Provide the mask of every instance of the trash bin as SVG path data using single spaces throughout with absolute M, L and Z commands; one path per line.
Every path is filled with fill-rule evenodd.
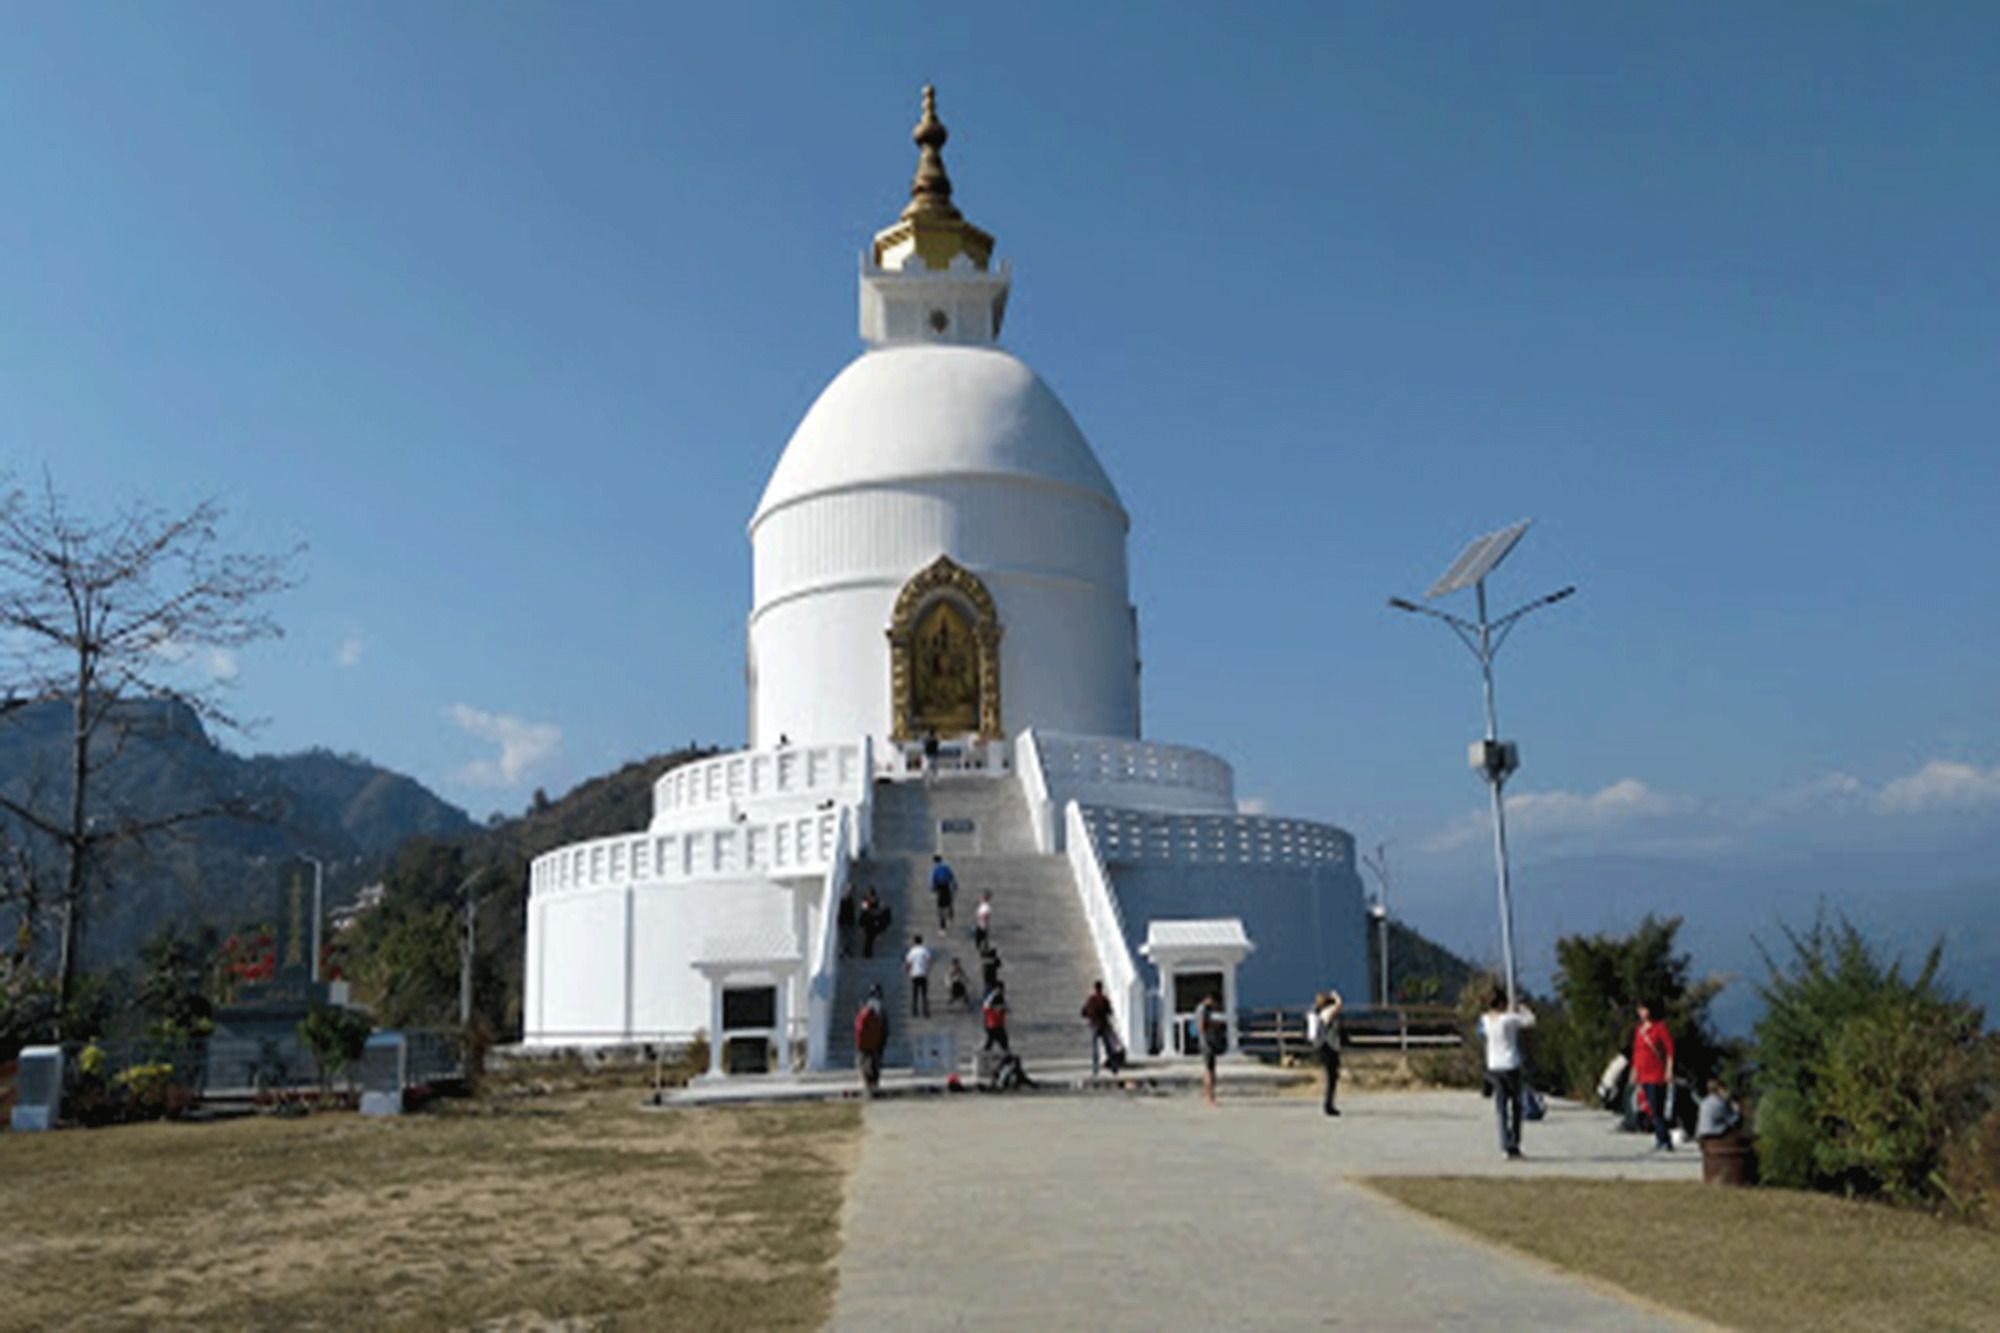
M 1754 1161 L 1751 1144 L 1746 1134 L 1739 1128 L 1722 1135 L 1700 1139 L 1703 1164 L 1703 1180 L 1705 1184 L 1740 1187 L 1752 1183 L 1754 1175 Z

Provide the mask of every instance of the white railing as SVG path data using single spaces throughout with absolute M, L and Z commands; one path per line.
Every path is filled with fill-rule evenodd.
M 1135 964 L 1114 890 L 1095 847 L 1089 826 L 1078 803 L 1071 801 L 1065 808 L 1066 853 L 1097 957 L 1101 977 L 1114 1005 L 1114 1021 L 1128 1050 L 1138 1051 L 1146 1029 L 1144 1024 L 1146 993 Z
M 869 756 L 863 745 L 852 744 L 789 746 L 740 751 L 682 765 L 662 775 L 654 785 L 654 820 L 720 807 L 734 817 L 734 807 L 781 798 L 854 798 L 870 779 Z
M 544 853 L 531 863 L 530 882 L 532 894 L 616 887 L 639 882 L 670 882 L 749 875 L 797 876 L 823 873 L 836 856 L 841 807 L 686 832 L 621 834 L 572 844 Z
M 874 754 L 873 737 L 863 739 L 857 775 L 859 789 L 854 801 L 854 823 L 850 826 L 851 838 L 850 846 L 852 857 L 858 859 L 866 856 L 872 845 L 872 821 L 874 802 Z
M 1171 861 L 1189 863 L 1308 866 L 1352 863 L 1353 837 L 1337 827 L 1310 821 L 1243 815 L 1213 815 L 1144 811 L 1090 806 L 1082 808 L 1081 819 L 1090 830 L 1100 855 L 1111 864 Z
M 1056 814 L 1057 808 L 1049 789 L 1040 754 L 1040 743 L 1036 733 L 1032 729 L 1020 733 L 1015 742 L 1015 768 L 1027 804 L 1036 850 L 1043 854 L 1052 854 L 1061 850 Z
M 1060 804 L 1072 800 L 1125 807 L 1235 812 L 1236 806 L 1233 768 L 1218 756 L 1193 748 L 1126 739 L 1039 732 L 1030 742 L 1051 800 Z
M 843 809 L 836 834 L 836 852 L 828 867 L 823 885 L 816 936 L 812 945 L 806 1004 L 807 1069 L 817 1071 L 827 1068 L 833 1023 L 838 1020 L 833 1008 L 837 994 L 839 959 L 837 917 L 839 905 L 849 885 L 854 826 Z

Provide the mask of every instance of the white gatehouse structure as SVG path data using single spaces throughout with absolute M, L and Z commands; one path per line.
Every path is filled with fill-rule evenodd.
M 1325 986 L 1365 994 L 1366 917 L 1350 834 L 1326 824 L 1240 813 L 1230 764 L 1213 754 L 1142 738 L 1137 613 L 1127 589 L 1128 511 L 1077 424 L 1045 382 L 1000 345 L 1011 273 L 953 202 L 933 95 L 926 88 L 910 202 L 864 253 L 860 276 L 862 353 L 819 395 L 790 439 L 749 522 L 754 584 L 746 638 L 749 748 L 673 768 L 658 779 L 650 826 L 556 849 L 533 861 L 528 913 L 523 1041 L 532 1046 L 577 1046 L 712 1037 L 713 1070 L 829 1066 L 851 1060 L 851 1016 L 871 986 L 881 985 L 893 1016 L 890 1062 L 908 1058 L 910 1036 L 961 1029 L 959 1050 L 975 1045 L 976 1017 L 943 1013 L 944 966 L 959 957 L 977 992 L 982 970 L 967 933 L 978 896 L 990 893 L 1016 1048 L 1034 1055 L 1088 1053 L 1077 1010 L 1092 981 L 1103 980 L 1128 1045 L 1155 1049 L 1175 1010 L 1138 951 L 1153 926 L 1202 921 L 1211 945 L 1242 940 L 1229 968 L 1232 1005 L 1300 1005 Z M 893 918 L 875 958 L 843 953 L 836 908 L 848 891 L 876 894 Z M 931 1019 L 909 1019 L 901 956 L 919 931 L 939 953 Z M 932 852 L 949 853 L 959 886 L 957 918 L 941 935 L 929 889 Z

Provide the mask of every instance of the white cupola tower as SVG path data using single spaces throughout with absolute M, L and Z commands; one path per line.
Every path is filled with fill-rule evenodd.
M 954 202 L 941 151 L 948 137 L 928 87 L 914 137 L 920 156 L 908 203 L 896 221 L 877 235 L 861 267 L 860 331 L 867 349 L 822 392 L 789 441 L 750 523 L 754 588 L 747 643 L 750 743 L 910 740 L 926 732 L 1001 740 L 1028 729 L 1135 738 L 1140 728 L 1136 614 L 1129 601 L 1125 544 L 1129 521 L 1114 487 L 1067 410 L 1037 375 L 997 345 L 1010 289 L 1008 269 L 993 263 L 994 238 L 967 221 Z

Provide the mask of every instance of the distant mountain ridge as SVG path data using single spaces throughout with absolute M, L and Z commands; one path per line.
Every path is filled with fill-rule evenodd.
M 110 865 L 111 888 L 93 901 L 85 919 L 84 962 L 91 967 L 126 960 L 161 921 L 177 916 L 228 924 L 266 912 L 275 889 L 278 862 L 301 853 L 319 857 L 327 866 L 326 899 L 330 906 L 345 900 L 362 884 L 378 876 L 394 850 L 412 837 L 450 837 L 475 827 L 469 816 L 416 781 L 355 756 L 316 749 L 289 755 L 238 756 L 217 746 L 191 708 L 163 700 L 125 703 L 95 742 L 100 762 L 88 793 L 97 818 L 151 818 L 229 798 L 250 803 L 271 816 L 267 820 L 205 819 L 120 852 Z M 12 799 L 54 813 L 65 805 L 71 708 L 64 700 L 44 700 L 17 707 L 0 720 L 0 790 Z M 19 822 L 8 820 L 9 832 L 21 839 Z

